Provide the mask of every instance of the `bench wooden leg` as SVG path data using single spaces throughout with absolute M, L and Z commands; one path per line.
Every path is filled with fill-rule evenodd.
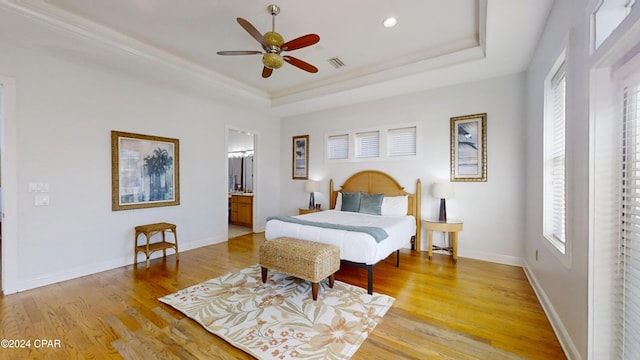
M 262 282 L 265 283 L 266 283 L 268 271 L 269 270 L 265 267 L 261 267 L 262 273 Z
M 329 287 L 332 288 L 333 288 L 334 284 L 335 277 L 335 273 L 329 276 Z
M 317 300 L 318 294 L 318 283 L 313 282 L 311 283 L 312 289 L 312 298 L 315 302 Z

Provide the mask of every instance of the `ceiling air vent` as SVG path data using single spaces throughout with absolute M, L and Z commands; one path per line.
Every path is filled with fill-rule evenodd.
M 342 67 L 345 66 L 345 65 L 342 60 L 341 61 L 338 57 L 334 57 L 327 60 L 327 61 L 337 69 Z

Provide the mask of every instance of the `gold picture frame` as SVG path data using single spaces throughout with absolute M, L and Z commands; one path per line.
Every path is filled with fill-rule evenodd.
M 293 137 L 292 160 L 292 179 L 308 179 L 309 150 L 309 135 L 302 135 Z
M 179 140 L 170 138 L 116 131 L 111 131 L 112 175 L 112 211 L 180 205 L 179 171 Z
M 486 129 L 487 113 L 475 114 L 450 118 L 451 152 L 451 182 L 487 182 L 487 140 Z

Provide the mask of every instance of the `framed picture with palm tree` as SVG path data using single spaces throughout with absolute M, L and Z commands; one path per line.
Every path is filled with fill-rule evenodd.
M 487 182 L 487 142 L 486 127 L 487 113 L 469 115 L 450 118 L 451 152 L 451 181 L 466 182 L 464 181 Z
M 111 131 L 112 175 L 112 211 L 180 205 L 179 178 L 179 139 L 115 131 Z

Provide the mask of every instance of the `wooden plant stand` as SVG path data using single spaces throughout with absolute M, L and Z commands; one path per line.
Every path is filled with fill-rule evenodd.
M 161 250 L 163 251 L 163 255 L 166 259 L 166 249 L 174 248 L 177 263 L 179 261 L 178 244 L 176 229 L 176 225 L 164 222 L 158 223 L 137 226 L 135 227 L 134 258 L 134 264 L 137 264 L 138 252 L 143 252 L 146 256 L 146 268 L 148 269 L 150 265 L 150 256 L 153 252 Z M 162 233 L 162 241 L 151 243 L 150 240 L 156 233 Z M 144 234 L 146 238 L 146 243 L 142 245 L 138 245 L 138 238 L 140 234 Z M 170 242 L 166 241 L 166 232 L 173 232 L 174 242 Z

